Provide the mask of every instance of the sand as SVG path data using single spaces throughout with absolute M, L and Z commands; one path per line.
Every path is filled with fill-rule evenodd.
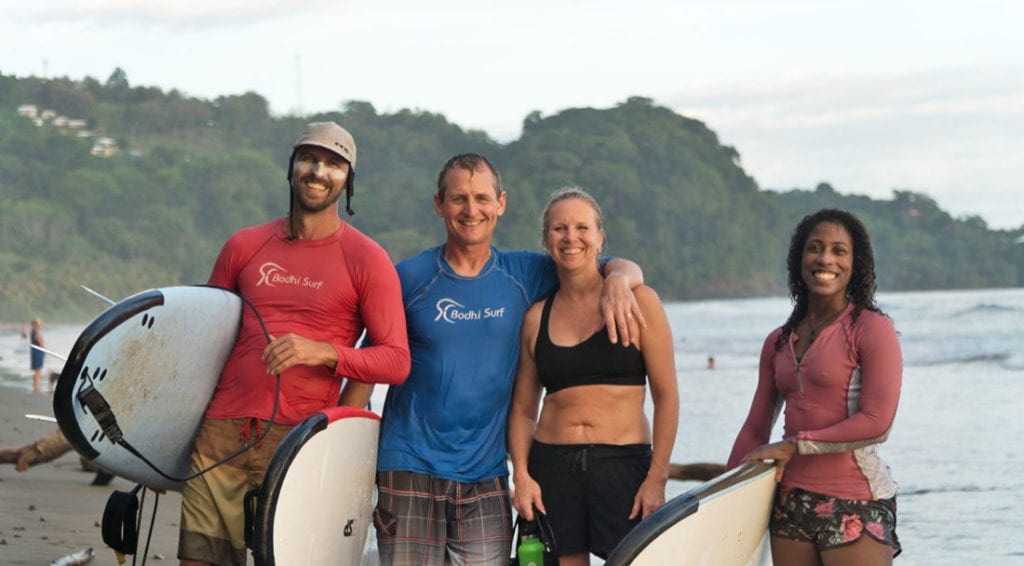
M 44 565 L 72 553 L 91 547 L 95 549 L 96 556 L 90 564 L 102 565 L 117 564 L 114 552 L 102 542 L 100 524 L 108 497 L 114 490 L 130 491 L 135 485 L 118 477 L 105 487 L 89 486 L 95 474 L 82 470 L 78 455 L 72 451 L 51 462 L 38 465 L 20 473 L 11 465 L 0 465 L 0 565 Z M 51 399 L 47 394 L 33 394 L 20 388 L 0 387 L 0 447 L 19 447 L 54 432 L 55 424 L 24 418 L 26 413 L 52 415 Z M 177 563 L 176 555 L 180 506 L 180 494 L 170 492 L 159 497 L 156 517 L 146 561 L 150 564 Z M 144 503 L 142 528 L 140 534 L 138 563 L 141 563 L 155 498 L 153 492 L 148 492 Z

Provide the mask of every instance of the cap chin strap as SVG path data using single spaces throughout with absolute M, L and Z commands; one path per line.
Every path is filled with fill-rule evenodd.
M 292 197 L 289 200 L 289 210 L 286 228 L 288 232 L 286 239 L 290 241 L 297 239 L 294 227 L 293 214 L 294 205 Z
M 286 227 L 288 232 L 287 239 L 290 240 L 295 240 L 297 237 L 295 233 L 293 220 L 294 208 L 294 199 L 292 183 L 292 179 L 296 150 L 293 149 L 292 153 L 289 159 L 287 175 L 288 186 L 289 206 L 287 226 Z
M 351 200 L 354 193 L 354 186 L 355 170 L 350 168 L 349 174 L 346 183 L 346 205 L 345 209 L 348 215 L 351 216 L 355 214 L 351 206 Z

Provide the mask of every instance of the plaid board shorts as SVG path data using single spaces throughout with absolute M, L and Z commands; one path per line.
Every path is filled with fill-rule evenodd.
M 383 471 L 377 473 L 378 500 L 373 516 L 380 561 L 383 566 L 442 565 L 475 565 L 508 566 L 511 553 L 512 520 L 507 477 L 498 477 L 475 483 L 466 483 L 403 471 Z
M 182 493 L 181 518 L 178 558 L 220 564 L 246 565 L 243 498 L 249 489 L 260 486 L 274 451 L 292 427 L 275 423 L 262 441 L 233 459 L 186 483 Z M 267 421 L 240 418 L 236 419 L 204 419 L 196 439 L 190 462 L 190 475 L 206 468 L 242 447 L 246 442 L 255 441 L 267 425 Z
M 787 491 L 779 490 L 774 503 L 769 528 L 772 536 L 815 544 L 818 550 L 826 550 L 852 544 L 866 534 L 877 541 L 893 548 L 893 557 L 899 555 L 902 549 L 896 534 L 896 498 L 873 500 L 851 500 L 832 497 L 795 488 Z

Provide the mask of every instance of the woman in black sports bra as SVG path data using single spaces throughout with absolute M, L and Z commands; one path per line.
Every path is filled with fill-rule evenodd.
M 598 305 L 603 282 L 598 262 L 604 237 L 599 206 L 589 194 L 575 187 L 557 191 L 544 210 L 542 240 L 557 267 L 561 287 L 550 297 L 529 307 L 521 332 L 521 351 L 509 422 L 509 448 L 514 470 L 514 506 L 527 519 L 533 519 L 534 509 L 546 514 L 553 529 L 562 565 L 589 564 L 589 552 L 604 558 L 630 529 L 664 503 L 670 454 L 675 440 L 679 407 L 671 330 L 657 294 L 646 285 L 633 289 L 646 325 L 637 328 L 639 339 L 629 343 L 611 343 Z M 648 380 L 654 406 L 653 431 L 644 409 Z M 541 396 L 546 390 L 543 407 L 538 418 Z

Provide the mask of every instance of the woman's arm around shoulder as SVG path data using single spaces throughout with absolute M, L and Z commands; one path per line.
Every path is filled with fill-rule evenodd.
M 632 291 L 643 286 L 643 274 L 639 265 L 632 261 L 622 258 L 611 258 L 604 267 L 602 273 L 605 279 L 599 303 L 599 308 L 606 326 L 610 341 L 614 343 L 620 342 L 626 346 L 636 341 L 640 331 L 646 324 L 644 313 Z

